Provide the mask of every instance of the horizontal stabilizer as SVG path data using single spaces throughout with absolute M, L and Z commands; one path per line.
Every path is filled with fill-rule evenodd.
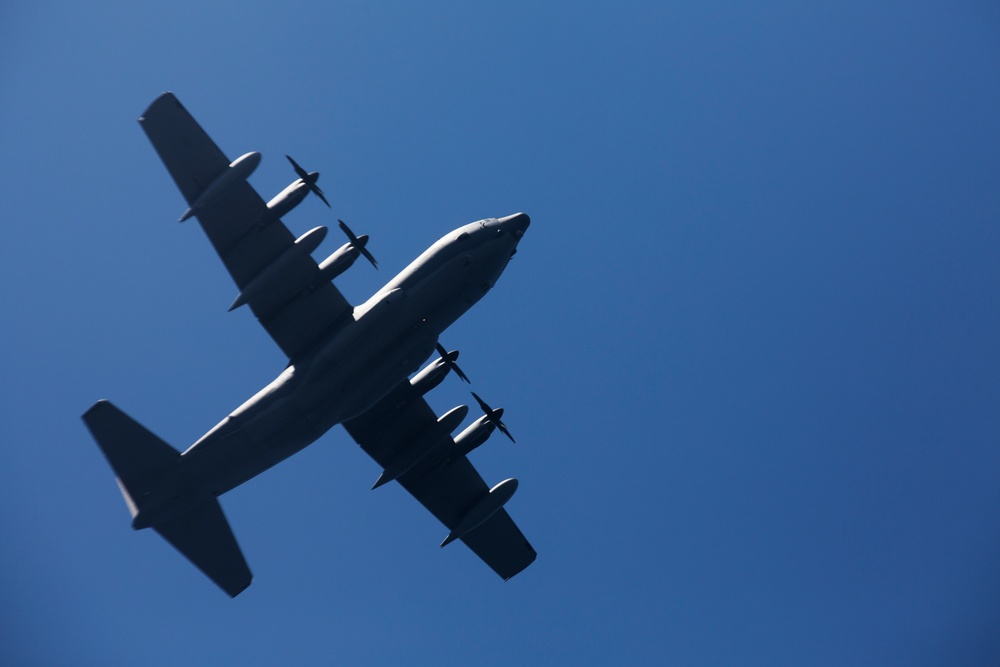
M 252 580 L 252 575 L 219 503 L 216 499 L 212 499 L 195 510 L 156 525 L 154 529 L 229 595 L 234 597 L 247 588 Z

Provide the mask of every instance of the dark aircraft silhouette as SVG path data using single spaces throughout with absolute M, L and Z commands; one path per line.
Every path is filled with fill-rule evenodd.
M 422 398 L 452 371 L 468 382 L 456 363 L 458 352 L 447 352 L 438 342 L 439 335 L 494 286 L 530 223 L 524 213 L 470 223 L 445 235 L 364 303 L 352 307 L 331 282 L 362 255 L 378 268 L 364 235 L 357 236 L 340 220 L 348 242 L 318 265 L 311 256 L 328 231 L 319 226 L 295 238 L 280 219 L 312 192 L 329 205 L 316 183 L 319 173 L 309 173 L 288 157 L 299 178 L 266 204 L 246 180 L 261 160 L 255 151 L 230 161 L 171 93 L 162 94 L 138 120 L 189 205 L 180 220 L 196 217 L 240 290 L 229 310 L 247 305 L 289 360 L 277 378 L 236 409 L 181 454 L 110 403 L 98 400 L 82 417 L 111 466 L 132 517 L 133 529 L 153 528 L 232 597 L 251 584 L 251 574 L 217 498 L 297 452 L 340 423 L 382 469 L 374 487 L 396 480 L 450 530 L 441 546 L 460 539 L 503 579 L 509 579 L 534 561 L 536 553 L 503 507 L 518 485 L 512 478 L 489 488 L 466 457 L 496 429 L 511 437 L 496 411 L 474 394 L 485 415 L 453 438 L 469 408 L 460 405 L 439 418 Z M 436 348 L 440 356 L 413 375 Z

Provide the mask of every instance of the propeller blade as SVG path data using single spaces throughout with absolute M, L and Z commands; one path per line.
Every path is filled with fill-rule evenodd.
M 325 197 L 321 189 L 314 183 L 310 183 L 309 186 L 311 191 L 322 200 L 324 204 L 328 205 L 328 208 L 332 208 L 330 204 Z
M 308 179 L 308 173 L 301 166 L 297 164 L 295 160 L 286 154 L 286 157 L 292 166 L 295 172 L 298 176 L 304 180 Z
M 470 392 L 479 405 L 483 412 L 489 415 L 493 413 L 492 408 L 481 399 L 475 392 Z
M 360 252 L 374 267 L 374 268 L 378 269 L 378 265 L 377 262 L 370 252 L 363 246 L 359 247 Z
M 351 244 L 355 246 L 358 242 L 358 239 L 346 224 L 343 220 L 338 219 L 339 226 L 348 238 Z
M 497 428 L 507 437 L 511 440 L 511 442 L 516 444 L 515 440 L 506 427 L 502 422 L 498 421 L 496 423 Z
M 303 168 L 290 156 L 286 154 L 286 158 L 292 166 L 296 174 L 310 189 L 310 190 L 326 204 L 328 208 L 332 208 L 330 204 L 325 197 L 323 191 L 315 184 L 319 176 L 318 172 L 309 173 Z
M 356 236 L 343 220 L 338 219 L 339 226 L 348 238 L 350 244 L 356 249 L 378 270 L 378 264 L 372 254 L 367 250 L 366 246 L 368 239 L 367 234 L 360 237 Z
M 458 352 L 448 353 L 440 343 L 436 343 L 436 348 L 446 366 L 451 370 L 455 372 L 456 375 L 467 383 L 471 383 L 468 378 L 457 365 L 456 360 L 458 356 Z
M 474 392 L 470 392 L 485 414 L 488 420 L 492 424 L 514 443 L 515 440 L 506 427 L 506 426 L 500 419 L 503 413 L 502 409 L 494 410 Z

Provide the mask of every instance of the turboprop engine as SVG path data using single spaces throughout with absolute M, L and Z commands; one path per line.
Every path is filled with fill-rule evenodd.
M 484 411 L 484 415 L 478 419 L 454 438 L 455 446 L 450 458 L 456 458 L 467 455 L 472 451 L 486 442 L 495 430 L 499 430 L 503 433 L 513 442 L 515 441 L 501 420 L 504 413 L 504 408 L 492 408 L 473 392 L 474 397 Z
M 460 351 L 454 350 L 448 353 L 439 342 L 435 347 L 441 356 L 428 364 L 416 375 L 410 380 L 410 384 L 422 397 L 441 383 L 449 371 L 453 370 L 459 378 L 468 383 L 469 380 L 456 363 Z
M 465 456 L 478 447 L 485 443 L 496 428 L 490 419 L 484 415 L 478 419 L 454 438 L 455 446 L 455 453 L 453 458 L 457 458 L 461 456 Z
M 348 238 L 348 242 L 333 253 L 319 265 L 320 271 L 320 280 L 324 282 L 332 280 L 343 273 L 352 266 L 359 255 L 363 255 L 377 270 L 377 262 L 366 247 L 369 239 L 368 235 L 356 236 L 344 222 L 338 219 L 339 226 Z
M 294 161 L 290 156 L 286 155 L 286 157 L 299 177 L 267 203 L 267 208 L 256 221 L 258 225 L 267 223 L 279 219 L 300 204 L 310 192 L 316 194 L 329 208 L 330 206 L 323 193 L 316 183 L 319 177 L 319 172 L 307 172 Z
M 504 411 L 503 408 L 494 409 L 490 406 L 473 391 L 472 395 L 483 411 L 486 419 L 509 439 L 513 442 L 516 442 L 506 426 L 501 420 Z
M 300 179 L 293 182 L 267 203 L 267 208 L 260 216 L 256 222 L 258 224 L 262 224 L 279 219 L 298 205 L 306 196 L 310 191 L 309 186 Z

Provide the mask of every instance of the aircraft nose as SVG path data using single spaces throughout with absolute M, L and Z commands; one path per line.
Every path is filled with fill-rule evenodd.
M 516 238 L 520 238 L 526 230 L 530 224 L 530 219 L 528 215 L 522 212 L 514 214 L 497 220 L 504 228 L 512 233 Z

